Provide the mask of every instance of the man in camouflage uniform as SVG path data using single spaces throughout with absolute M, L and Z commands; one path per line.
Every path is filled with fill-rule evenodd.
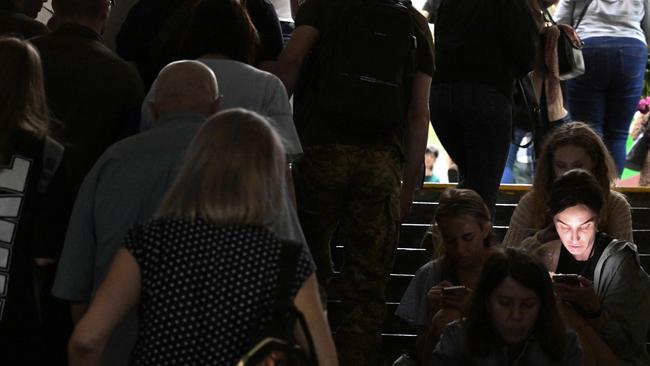
M 386 314 L 385 292 L 396 249 L 400 217 L 408 213 L 416 183 L 419 179 L 426 142 L 429 117 L 428 98 L 433 69 L 432 42 L 425 20 L 410 6 L 416 25 L 417 45 L 414 74 L 406 83 L 411 98 L 404 104 L 407 114 L 404 120 L 396 120 L 390 130 L 339 121 L 330 115 L 322 115 L 320 111 L 301 104 L 303 100 L 301 93 L 313 86 L 304 78 L 298 81 L 298 75 L 310 75 L 301 69 L 306 56 L 323 45 L 319 40 L 332 24 L 345 1 L 319 0 L 308 0 L 301 6 L 296 19 L 296 28 L 274 71 L 284 83 L 289 93 L 299 84 L 294 101 L 294 117 L 304 150 L 304 157 L 295 165 L 295 183 L 299 217 L 316 266 L 323 304 L 327 302 L 326 291 L 333 274 L 330 245 L 335 232 L 339 233 L 345 245 L 345 257 L 339 280 L 342 319 L 335 336 L 341 365 L 377 365 L 380 346 L 379 329 Z

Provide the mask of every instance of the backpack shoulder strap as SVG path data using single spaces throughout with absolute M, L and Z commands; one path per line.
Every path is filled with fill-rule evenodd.
M 38 192 L 42 194 L 46 192 L 52 180 L 62 161 L 64 153 L 64 149 L 63 145 L 48 136 L 46 136 L 44 143 L 42 167 L 42 172 L 38 184 Z

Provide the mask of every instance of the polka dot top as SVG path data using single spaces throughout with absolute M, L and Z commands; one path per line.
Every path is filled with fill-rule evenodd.
M 234 365 L 242 355 L 252 347 L 259 333 L 270 319 L 279 275 L 279 257 L 282 244 L 274 234 L 262 227 L 242 226 L 218 226 L 203 220 L 187 220 L 162 218 L 132 227 L 125 240 L 125 246 L 137 260 L 141 273 L 141 290 L 138 337 L 132 357 L 131 365 Z M 303 246 L 292 282 L 289 286 L 292 300 L 304 282 L 315 270 L 308 248 Z

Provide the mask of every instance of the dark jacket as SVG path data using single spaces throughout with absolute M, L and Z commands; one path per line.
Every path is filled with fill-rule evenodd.
M 435 54 L 436 68 L 432 83 L 474 83 L 491 85 L 509 98 L 512 93 L 512 88 L 515 77 L 522 76 L 532 70 L 538 41 L 538 31 L 530 9 L 525 0 L 496 0 L 492 1 L 474 0 L 444 0 L 438 9 L 435 31 Z

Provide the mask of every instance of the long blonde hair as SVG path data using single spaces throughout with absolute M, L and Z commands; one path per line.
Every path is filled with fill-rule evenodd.
M 42 139 L 48 132 L 48 117 L 40 56 L 34 47 L 26 41 L 13 37 L 0 37 L 0 93 L 0 160 L 3 160 L 8 151 L 10 139 L 18 128 L 27 131 Z
M 208 119 L 199 130 L 188 150 L 183 164 L 175 181 L 163 201 L 157 215 L 192 219 L 201 218 L 219 224 L 264 225 L 270 224 L 276 210 L 280 207 L 286 184 L 285 177 L 287 167 L 284 150 L 277 134 L 263 117 L 255 113 L 241 109 L 231 109 L 217 114 Z

